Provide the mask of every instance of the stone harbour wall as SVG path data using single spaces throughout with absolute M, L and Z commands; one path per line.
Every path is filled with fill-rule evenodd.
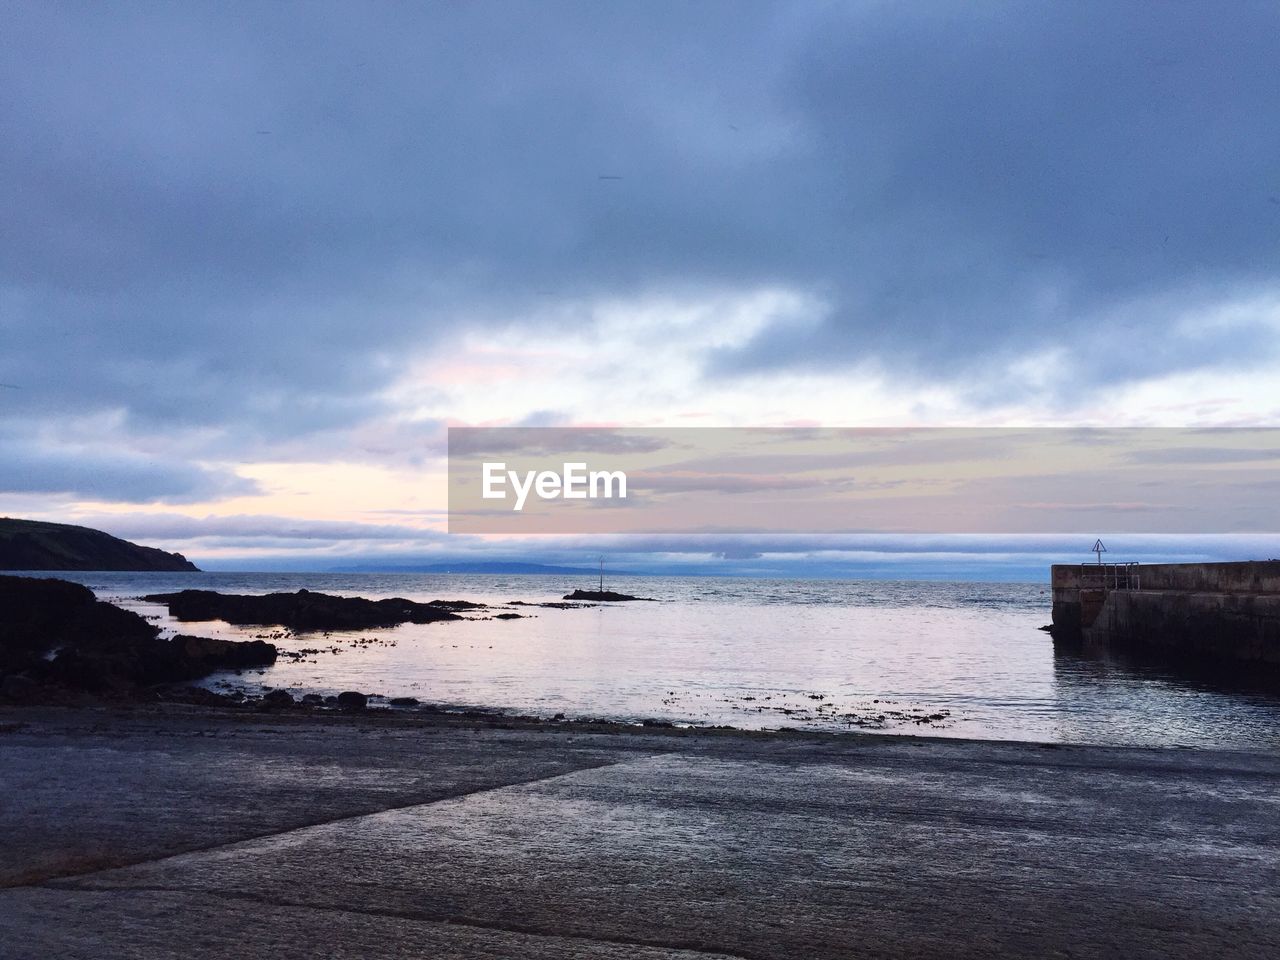
M 1077 642 L 1088 647 L 1140 650 L 1219 661 L 1228 664 L 1263 664 L 1280 666 L 1280 560 L 1219 563 L 1167 564 L 1132 566 L 1055 565 L 1052 569 L 1053 607 L 1053 634 L 1056 639 Z

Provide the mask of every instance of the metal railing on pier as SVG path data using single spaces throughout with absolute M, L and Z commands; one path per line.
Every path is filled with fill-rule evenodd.
M 1140 562 L 1128 562 L 1126 563 L 1089 563 L 1081 564 L 1081 588 L 1100 588 L 1108 590 L 1141 590 L 1141 579 Z

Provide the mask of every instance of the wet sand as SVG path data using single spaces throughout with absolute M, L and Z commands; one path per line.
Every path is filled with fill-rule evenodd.
M 1280 758 L 1276 754 L 998 743 L 877 736 L 700 732 L 488 721 L 447 716 L 266 714 L 168 705 L 109 709 L 7 708 L 0 710 L 0 957 L 476 957 L 737 958 L 1046 956 L 1267 957 L 1280 955 Z

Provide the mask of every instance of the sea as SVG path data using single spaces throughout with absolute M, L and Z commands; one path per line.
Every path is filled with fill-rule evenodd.
M 153 619 L 164 631 L 238 639 L 267 638 L 287 654 L 272 667 L 210 676 L 203 684 L 216 691 L 258 695 L 270 689 L 331 695 L 351 689 L 371 695 L 374 706 L 407 696 L 442 709 L 476 709 L 567 720 L 604 719 L 638 723 L 839 731 L 1062 743 L 1280 749 L 1280 694 L 1187 673 L 1185 669 L 1081 653 L 1057 646 L 1042 628 L 1051 619 L 1048 583 L 998 583 L 608 576 L 605 588 L 653 600 L 562 608 L 515 605 L 556 602 L 575 588 L 596 589 L 594 575 L 214 573 L 60 573 L 93 589 L 97 595 Z M 350 596 L 478 601 L 490 605 L 462 621 L 351 632 L 296 634 L 273 627 L 235 627 L 222 622 L 179 623 L 143 595 L 187 588 L 256 594 L 303 589 Z

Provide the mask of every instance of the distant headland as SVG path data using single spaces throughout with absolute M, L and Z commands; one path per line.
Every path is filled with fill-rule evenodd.
M 91 528 L 48 522 L 0 517 L 0 570 L 59 571 L 198 571 L 198 567 L 179 554 L 139 545 Z

